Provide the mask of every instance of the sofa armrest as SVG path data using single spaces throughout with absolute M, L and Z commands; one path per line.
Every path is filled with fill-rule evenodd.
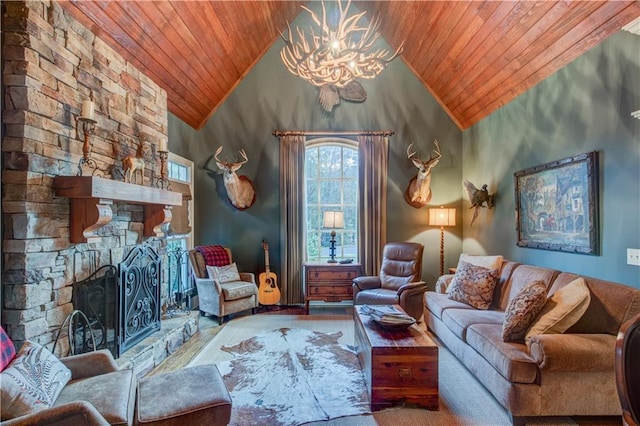
M 86 401 L 76 401 L 67 403 L 44 410 L 28 415 L 2 422 L 2 426 L 20 426 L 43 425 L 51 425 L 62 426 L 66 425 L 83 426 L 109 426 L 109 424 L 93 405 Z
M 71 370 L 72 376 L 72 380 L 76 380 L 84 378 L 91 377 L 113 372 L 118 371 L 119 369 L 110 351 L 106 349 L 70 356 L 59 359 L 65 366 Z
M 543 334 L 532 337 L 528 343 L 531 356 L 538 363 L 541 370 L 574 372 L 585 371 L 613 371 L 615 362 L 615 336 L 604 334 Z
M 447 274 L 439 277 L 435 285 L 435 292 L 438 293 L 443 293 L 441 294 L 447 293 L 448 288 L 451 283 L 453 278 L 456 275 L 452 274 Z

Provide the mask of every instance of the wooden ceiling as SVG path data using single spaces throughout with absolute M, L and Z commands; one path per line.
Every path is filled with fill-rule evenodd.
M 640 2 L 631 1 L 354 1 L 355 5 L 369 17 L 380 14 L 382 20 L 381 35 L 393 49 L 405 42 L 402 57 L 460 128 L 466 129 L 538 83 L 639 16 Z M 169 111 L 193 127 L 199 130 L 279 36 L 277 29 L 282 29 L 301 12 L 301 1 L 97 1 L 74 0 L 59 2 L 71 14 L 167 91 Z

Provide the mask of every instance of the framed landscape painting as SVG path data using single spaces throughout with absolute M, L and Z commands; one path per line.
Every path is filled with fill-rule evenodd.
M 515 172 L 517 245 L 523 247 L 597 255 L 599 251 L 598 213 L 599 209 L 598 194 L 598 152 L 594 151 Z

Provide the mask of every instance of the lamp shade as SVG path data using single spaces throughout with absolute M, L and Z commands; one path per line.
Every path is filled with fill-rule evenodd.
M 429 220 L 428 222 L 429 226 L 455 226 L 456 208 L 445 208 L 441 207 L 439 208 L 429 208 Z
M 342 211 L 325 211 L 323 218 L 323 228 L 335 229 L 339 229 L 344 228 L 344 215 Z

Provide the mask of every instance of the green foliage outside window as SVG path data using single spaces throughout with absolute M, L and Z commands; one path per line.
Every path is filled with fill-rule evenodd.
M 339 143 L 333 142 L 314 145 L 307 148 L 305 158 L 305 178 L 307 237 L 307 259 L 311 261 L 325 260 L 329 258 L 330 236 L 331 230 L 322 228 L 323 215 L 325 211 L 344 211 L 345 229 L 336 229 L 336 259 L 351 258 L 357 260 L 358 246 L 357 232 L 358 226 L 357 208 L 358 192 L 358 152 L 355 144 Z

